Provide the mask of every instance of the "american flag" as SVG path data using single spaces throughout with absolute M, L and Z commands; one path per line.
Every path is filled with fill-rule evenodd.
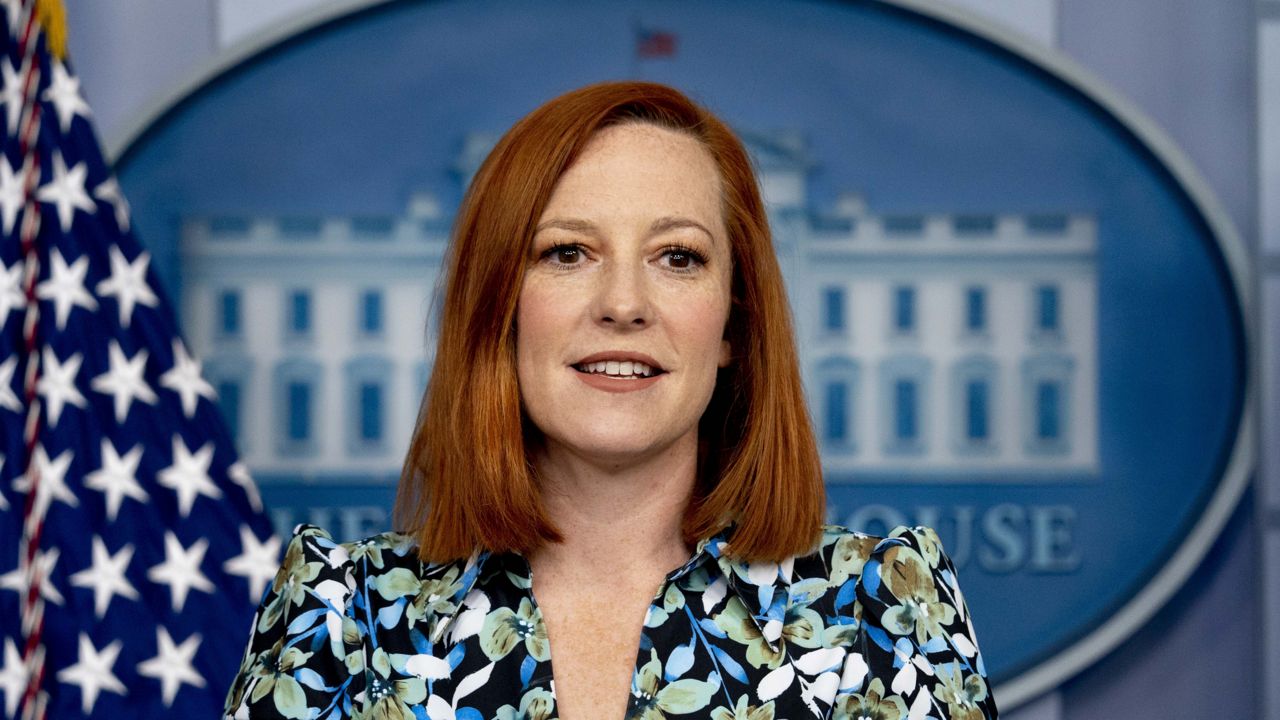
M 273 537 L 252 479 L 235 454 L 230 436 L 214 405 L 215 394 L 180 335 L 147 253 L 131 232 L 129 208 L 94 136 L 88 108 L 66 56 L 62 9 L 56 0 L 3 0 L 0 116 L 5 132 L 0 168 L 0 456 L 0 694 L 5 718 L 215 718 L 243 652 L 254 608 L 278 566 L 279 541 Z
M 676 50 L 676 35 L 670 32 L 646 28 L 637 24 L 635 32 L 636 40 L 636 53 L 638 57 L 643 58 L 674 57 Z

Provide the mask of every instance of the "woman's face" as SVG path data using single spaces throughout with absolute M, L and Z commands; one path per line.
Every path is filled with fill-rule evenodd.
M 697 140 L 673 130 L 633 122 L 601 129 L 559 180 L 537 226 L 517 310 L 517 369 L 523 404 L 528 415 L 545 436 L 548 451 L 566 450 L 579 457 L 615 466 L 651 457 L 683 442 L 696 447 L 698 421 L 710 400 L 718 369 L 729 363 L 730 349 L 724 335 L 730 307 L 731 255 L 721 207 L 721 181 L 712 156 Z

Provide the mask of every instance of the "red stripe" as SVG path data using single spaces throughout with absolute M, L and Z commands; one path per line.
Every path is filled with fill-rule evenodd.
M 19 55 L 25 56 L 28 49 L 34 47 L 34 43 L 30 43 L 32 35 L 36 33 L 38 28 L 35 19 L 34 4 L 33 0 L 27 0 L 23 5 L 22 13 L 25 18 L 23 29 L 19 39 Z
M 40 594 L 44 579 L 36 559 L 43 533 L 44 519 L 35 514 L 40 477 L 33 463 L 42 407 L 35 395 L 39 378 L 38 331 L 39 303 L 36 297 L 36 287 L 40 268 L 37 244 L 40 223 L 39 204 L 35 197 L 39 179 L 40 157 L 37 147 L 41 110 L 37 95 L 41 76 L 34 56 L 41 32 L 33 11 L 33 0 L 23 2 L 25 20 L 19 43 L 19 55 L 23 57 L 24 103 L 19 141 L 26 173 L 24 212 L 21 240 L 25 262 L 27 309 L 24 325 L 24 347 L 29 361 L 24 384 L 24 396 L 28 404 L 28 414 L 24 429 L 26 452 L 26 474 L 30 483 L 24 507 L 23 553 L 29 582 L 22 605 L 24 631 L 26 635 L 23 658 L 29 672 L 27 686 L 20 703 L 22 716 L 34 720 L 43 720 L 47 706 L 40 691 L 46 671 L 42 646 L 44 604 Z

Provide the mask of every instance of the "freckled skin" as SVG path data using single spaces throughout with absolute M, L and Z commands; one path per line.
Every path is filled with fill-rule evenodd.
M 677 132 L 648 125 L 629 124 L 604 129 L 588 145 L 580 158 L 560 179 L 538 225 L 559 219 L 583 220 L 595 226 L 593 233 L 550 227 L 535 234 L 531 263 L 520 293 L 517 316 L 517 367 L 523 402 L 531 419 L 547 438 L 548 445 L 615 462 L 626 462 L 663 452 L 679 441 L 696 437 L 697 422 L 711 397 L 717 369 L 727 364 L 729 349 L 723 338 L 730 305 L 731 259 L 720 203 L 721 182 L 712 157 L 696 140 Z M 569 365 L 594 352 L 622 349 L 647 353 L 669 372 L 647 390 L 629 393 L 605 393 L 584 384 Z M 662 218 L 690 219 L 710 231 L 681 226 L 654 235 L 649 232 L 653 222 Z M 687 260 L 669 253 L 672 245 L 695 250 L 708 260 L 704 266 L 674 267 Z M 542 257 L 554 244 L 579 246 L 579 252 Z
M 729 364 L 730 348 L 723 336 L 730 309 L 731 255 L 721 207 L 721 181 L 711 154 L 690 136 L 650 125 L 630 124 L 602 129 L 559 181 L 539 223 L 517 309 L 517 369 L 524 408 L 544 437 L 538 465 L 546 474 L 572 467 L 579 481 L 585 466 L 618 478 L 629 468 L 660 465 L 670 470 L 642 492 L 664 504 L 659 509 L 628 506 L 635 517 L 654 518 L 645 531 L 583 547 L 557 555 L 556 548 L 533 556 L 535 594 L 549 633 L 559 718 L 623 718 L 645 613 L 665 574 L 689 556 L 679 539 L 679 517 L 693 478 L 698 421 L 710 400 L 718 369 Z M 610 393 L 584 383 L 572 364 L 591 354 L 611 350 L 637 351 L 653 358 L 667 372 L 645 389 Z M 580 495 L 566 495 L 558 488 L 544 496 L 553 511 L 567 506 L 596 507 Z M 665 552 L 653 553 L 654 537 L 669 534 Z M 612 581 L 602 584 L 594 581 L 605 566 Z
M 604 588 L 593 591 L 594 598 L 582 597 L 581 584 L 557 583 L 552 577 L 539 584 L 538 601 L 543 610 L 552 649 L 552 663 L 559 720 L 579 720 L 583 718 L 623 718 L 631 692 L 630 686 L 637 659 L 639 640 L 646 609 L 660 578 L 647 588 Z

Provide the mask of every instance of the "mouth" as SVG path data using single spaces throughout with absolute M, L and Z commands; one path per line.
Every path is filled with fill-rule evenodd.
M 578 372 L 589 375 L 598 375 L 616 379 L 628 380 L 638 380 L 658 376 L 667 372 L 650 357 L 634 353 L 599 353 L 586 357 L 570 366 Z

